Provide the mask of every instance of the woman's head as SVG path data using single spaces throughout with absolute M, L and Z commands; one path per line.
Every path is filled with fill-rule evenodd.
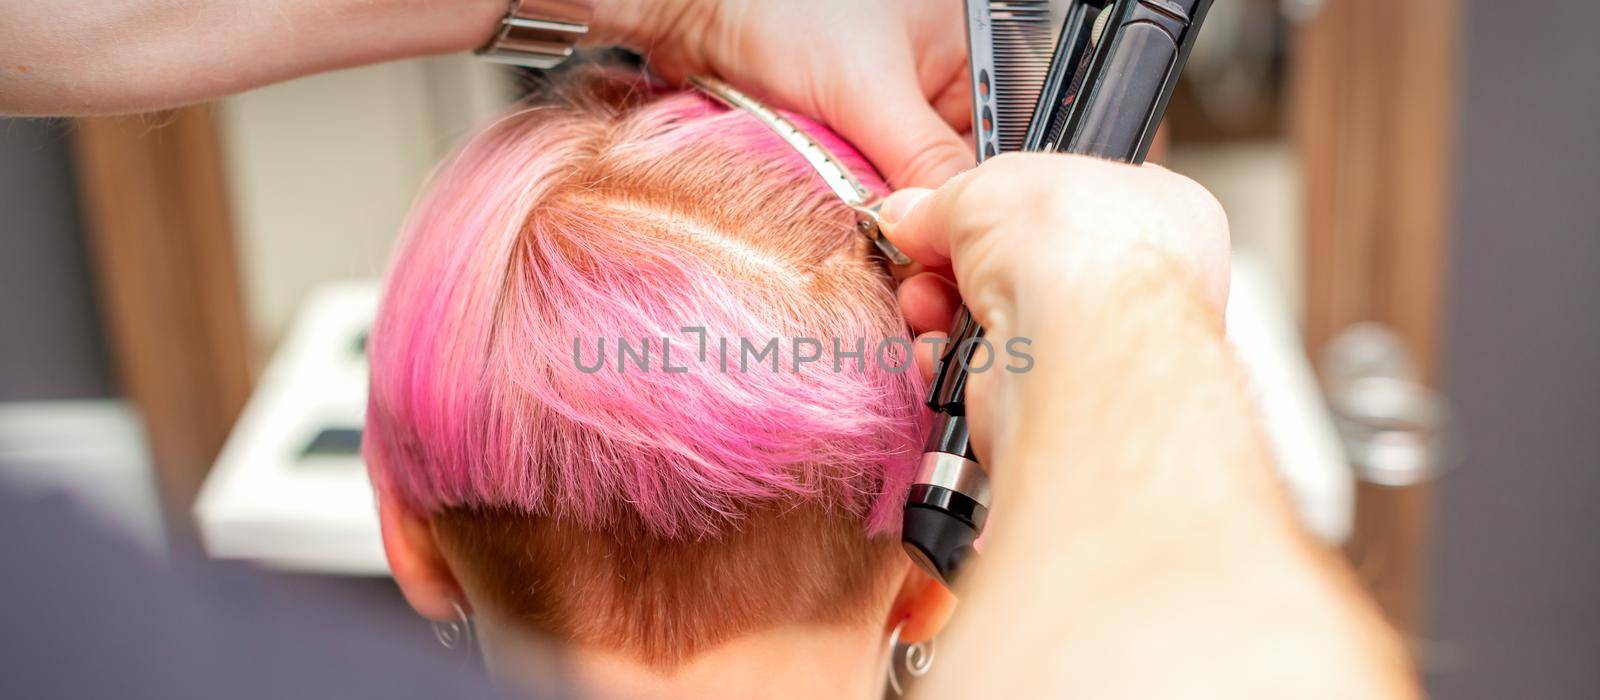
M 503 119 L 467 144 L 438 174 L 407 222 L 369 345 L 373 372 L 365 450 L 380 498 L 390 562 L 410 599 L 425 615 L 445 617 L 458 596 L 540 632 L 667 667 L 731 638 L 789 624 L 880 624 L 906 571 L 897 541 L 898 509 L 919 449 L 921 391 L 887 273 L 852 226 L 852 216 L 800 157 L 756 119 L 692 92 L 662 93 L 633 78 L 595 75 L 574 86 L 558 104 L 528 109 Z M 794 117 L 875 188 L 883 188 L 859 155 L 818 124 Z

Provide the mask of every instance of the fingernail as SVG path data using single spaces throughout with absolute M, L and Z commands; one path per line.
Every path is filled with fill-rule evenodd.
M 880 220 L 883 224 L 892 225 L 899 222 L 914 209 L 916 204 L 933 191 L 925 188 L 907 188 L 895 192 L 888 196 L 882 203 L 878 213 Z

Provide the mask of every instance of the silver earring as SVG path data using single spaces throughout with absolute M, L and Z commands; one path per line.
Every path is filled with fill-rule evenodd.
M 888 684 L 896 696 L 902 696 L 904 692 L 899 676 L 899 668 L 903 666 L 907 675 L 914 678 L 926 675 L 931 669 L 936 649 L 934 640 L 906 645 L 900 645 L 900 635 L 906 623 L 903 619 L 892 631 L 889 640 Z
M 468 655 L 473 653 L 476 642 L 472 621 L 460 604 L 452 599 L 451 604 L 457 619 L 448 621 L 433 621 L 432 626 L 436 640 L 445 648 L 453 651 L 458 650 L 465 650 Z

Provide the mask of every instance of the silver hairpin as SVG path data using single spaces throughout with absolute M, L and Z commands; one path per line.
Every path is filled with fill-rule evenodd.
M 856 213 L 858 232 L 867 237 L 892 262 L 899 265 L 910 264 L 910 259 L 884 236 L 879 215 L 881 199 L 875 198 L 833 153 L 793 123 L 766 105 L 719 80 L 700 76 L 692 76 L 688 79 L 691 84 L 724 104 L 750 113 L 802 155 L 835 194 Z

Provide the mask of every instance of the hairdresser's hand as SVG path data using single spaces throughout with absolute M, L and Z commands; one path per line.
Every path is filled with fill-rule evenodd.
M 1221 323 L 1228 278 L 1228 229 L 1219 204 L 1197 184 L 1155 166 L 1133 167 L 1062 155 L 1003 155 L 931 192 L 900 192 L 884 205 L 890 239 L 919 263 L 951 271 L 991 342 L 1022 336 L 1032 339 L 1030 371 L 971 373 L 966 396 L 975 446 L 994 479 L 984 553 L 958 583 L 963 612 L 940 637 L 940 662 L 918 687 L 919 698 L 1044 697 L 1419 698 L 1401 646 L 1342 562 L 1300 533 Z M 900 300 L 913 324 L 943 329 L 958 300 L 939 278 L 926 272 L 903 283 Z
M 1046 343 L 1066 331 L 1075 314 L 1101 313 L 1096 305 L 1121 304 L 1112 313 L 1134 313 L 1141 307 L 1143 293 L 1167 303 L 1174 295 L 1188 302 L 1175 308 L 1194 317 L 1198 326 L 1220 337 L 1229 274 L 1229 233 L 1225 215 L 1216 200 L 1195 182 L 1157 166 L 1134 167 L 1083 157 L 1052 154 L 1009 154 L 991 160 L 934 190 L 901 190 L 886 200 L 882 213 L 890 239 L 926 270 L 903 281 L 898 294 L 909 324 L 919 333 L 946 331 L 963 300 L 994 338 L 1030 338 L 1043 370 L 1052 370 L 1061 362 Z M 979 448 L 990 445 L 989 399 L 1008 378 L 1028 376 L 1030 386 L 1044 386 L 1041 376 L 998 372 L 972 376 L 968 400 Z M 931 373 L 934 345 L 918 343 L 918 365 Z
M 1229 273 L 1229 234 L 1226 216 L 1215 198 L 1195 182 L 1157 166 L 1136 167 L 1082 157 L 1048 154 L 1012 154 L 996 158 L 934 190 L 910 189 L 894 193 L 883 206 L 889 237 L 914 260 L 929 269 L 953 274 L 968 305 L 990 328 L 1029 320 L 1018 314 L 1061 302 L 1063 296 L 1088 293 L 1101 284 L 1140 268 L 1161 267 L 1192 289 L 1196 300 L 1220 314 L 1226 302 Z M 962 300 L 944 275 L 925 271 L 904 281 L 899 294 L 909 321 L 917 331 L 945 330 Z
M 821 119 L 862 151 L 895 187 L 936 186 L 974 162 L 969 145 L 957 133 L 968 130 L 971 121 L 961 0 L 657 0 L 653 3 L 609 0 L 597 7 L 597 21 L 607 13 L 616 18 L 615 27 L 596 36 L 597 41 L 617 41 L 647 52 L 651 67 L 673 82 L 695 73 L 712 73 L 768 101 Z

